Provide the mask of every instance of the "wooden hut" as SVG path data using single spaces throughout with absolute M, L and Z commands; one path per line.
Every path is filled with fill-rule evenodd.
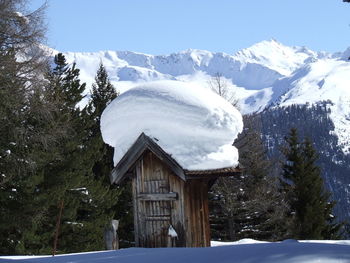
M 111 173 L 111 182 L 117 184 L 121 183 L 124 179 L 128 178 L 132 180 L 133 203 L 136 247 L 201 247 L 210 246 L 210 235 L 208 201 L 208 190 L 219 176 L 229 176 L 239 174 L 239 167 L 233 167 L 221 169 L 193 171 L 185 170 L 167 153 L 152 139 L 142 133 L 118 163 Z

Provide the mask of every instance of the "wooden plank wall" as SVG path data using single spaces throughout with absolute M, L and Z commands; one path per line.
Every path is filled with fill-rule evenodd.
M 184 213 L 184 209 L 182 204 L 183 200 L 183 195 L 184 183 L 179 177 L 175 175 L 151 152 L 147 152 L 137 164 L 135 170 L 135 177 L 133 181 L 134 213 L 135 233 L 136 246 L 145 247 L 185 246 Z M 168 235 L 168 229 L 171 224 L 178 234 L 178 238 L 170 238 Z M 174 193 L 176 193 L 177 199 L 174 198 Z
M 204 179 L 199 179 L 195 180 L 188 180 L 185 185 L 184 203 L 186 216 L 186 239 L 188 247 L 206 247 L 210 246 L 210 229 L 209 220 L 208 197 L 208 181 Z
M 175 202 L 172 202 L 172 208 L 171 223 L 177 233 L 178 237 L 173 240 L 173 246 L 180 247 L 184 247 L 187 245 L 186 240 L 185 218 L 184 203 L 184 192 L 185 182 L 180 178 L 174 174 L 168 169 L 170 192 L 177 193 L 179 199 Z

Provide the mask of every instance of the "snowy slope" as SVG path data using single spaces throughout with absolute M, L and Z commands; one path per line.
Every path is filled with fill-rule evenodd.
M 0 262 L 17 263 L 62 263 L 66 262 L 75 263 L 133 263 L 137 262 L 150 263 L 182 263 L 186 262 L 197 263 L 240 263 L 244 262 L 255 263 L 320 263 L 346 263 L 350 262 L 350 247 L 348 242 L 344 241 L 333 241 L 317 242 L 311 241 L 303 242 L 299 242 L 295 240 L 287 240 L 282 242 L 270 243 L 263 243 L 252 240 L 233 242 L 226 245 L 215 243 L 216 247 L 204 248 L 136 248 L 123 249 L 115 251 L 107 251 L 73 254 L 61 255 L 53 257 L 50 256 L 41 258 L 33 257 L 28 257 L 24 259 L 21 257 L 0 257 Z
M 240 109 L 242 113 L 259 112 L 271 105 L 287 106 L 293 103 L 302 104 L 328 100 L 335 104 L 331 106 L 331 117 L 335 125 L 335 133 L 339 138 L 339 143 L 345 153 L 350 151 L 350 110 L 349 99 L 350 92 L 347 86 L 350 82 L 349 76 L 350 66 L 348 59 L 350 55 L 350 48 L 344 52 L 339 52 L 334 54 L 313 51 L 305 47 L 288 47 L 272 39 L 268 41 L 263 41 L 233 54 L 217 53 L 201 50 L 190 49 L 180 52 L 167 55 L 151 55 L 125 51 L 104 51 L 92 53 L 65 53 L 68 61 L 76 61 L 81 73 L 82 80 L 87 82 L 89 87 L 93 81 L 94 75 L 100 62 L 106 66 L 113 84 L 122 92 L 142 82 L 157 80 L 170 80 L 190 82 L 194 82 L 208 88 L 208 80 L 217 73 L 221 74 L 234 96 L 240 100 Z
M 350 67 L 350 63 L 342 60 L 330 59 L 322 59 L 305 65 L 296 71 L 290 76 L 276 82 L 273 87 L 274 94 L 278 94 L 275 99 L 275 104 L 282 106 L 286 106 L 294 104 L 303 104 L 329 100 L 331 102 L 329 106 L 331 111 L 330 116 L 335 126 L 334 132 L 338 135 L 339 143 L 345 153 L 350 153 Z

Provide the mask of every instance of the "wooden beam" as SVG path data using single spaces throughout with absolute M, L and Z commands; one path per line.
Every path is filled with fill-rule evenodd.
M 177 200 L 178 198 L 178 194 L 176 193 L 156 193 L 158 194 L 152 193 L 143 193 L 145 194 L 140 194 L 136 197 L 140 200 L 145 201 L 168 201 Z
M 145 220 L 148 221 L 169 221 L 170 219 L 170 215 L 167 215 L 163 216 L 151 216 L 145 217 Z

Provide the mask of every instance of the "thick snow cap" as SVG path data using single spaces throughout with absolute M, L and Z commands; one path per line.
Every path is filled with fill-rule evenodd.
M 114 157 L 114 165 L 118 163 L 142 132 L 154 140 L 164 151 L 170 155 L 185 169 L 192 170 L 215 169 L 234 166 L 238 166 L 238 151 L 232 144 L 234 140 L 243 127 L 241 114 L 228 102 L 210 90 L 196 85 L 175 81 L 158 81 L 146 83 L 131 89 L 122 94 L 109 104 L 101 116 L 101 130 L 104 141 L 115 148 Z

